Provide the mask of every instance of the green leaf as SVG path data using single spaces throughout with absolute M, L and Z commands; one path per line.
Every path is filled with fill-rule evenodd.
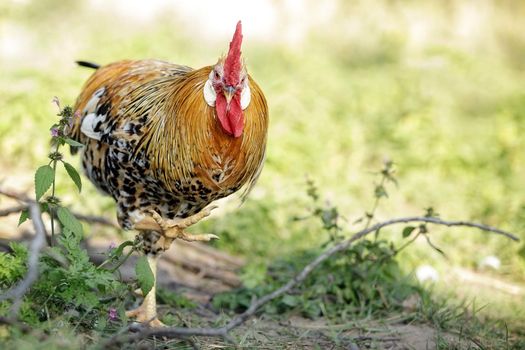
M 377 198 L 388 197 L 388 194 L 385 187 L 382 185 L 377 185 L 375 188 L 374 192 L 374 196 Z
M 134 245 L 134 242 L 129 240 L 128 240 L 119 245 L 111 255 L 115 257 L 117 257 L 121 256 L 125 247 Z
M 70 164 L 66 162 L 63 162 L 63 164 L 68 174 L 77 187 L 79 191 L 81 193 L 82 185 L 80 176 L 75 168 Z
M 83 229 L 81 224 L 78 220 L 70 211 L 70 210 L 64 207 L 59 207 L 57 211 L 57 215 L 59 220 L 65 228 L 69 229 L 72 232 L 81 236 L 83 233 Z
M 49 207 L 48 203 L 40 203 L 40 210 L 42 213 L 47 212 L 48 212 Z
M 64 138 L 64 141 L 68 144 L 75 147 L 82 147 L 85 146 L 81 143 L 69 138 Z
M 26 221 L 30 217 L 29 213 L 29 209 L 27 208 L 22 211 L 19 219 L 18 226 L 19 226 Z
M 521 258 L 525 259 L 525 244 L 523 244 L 523 246 L 518 250 L 518 254 Z
M 146 256 L 143 256 L 138 259 L 135 269 L 136 274 L 139 284 L 144 296 L 146 296 L 150 292 L 153 287 L 155 282 L 153 273 L 150 267 Z
M 44 165 L 37 169 L 35 176 L 35 191 L 36 199 L 38 202 L 45 192 L 49 189 L 53 182 L 54 178 L 54 173 L 53 168 L 49 165 Z
M 410 235 L 415 229 L 415 227 L 413 226 L 408 226 L 403 229 L 402 234 L 403 238 L 405 238 L 409 236 L 410 236 Z
M 299 303 L 299 298 L 295 296 L 289 295 L 285 295 L 282 300 L 283 303 L 288 306 L 293 307 L 297 306 Z

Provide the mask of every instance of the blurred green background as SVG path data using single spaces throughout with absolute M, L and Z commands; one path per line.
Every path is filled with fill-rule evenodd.
M 318 245 L 326 240 L 314 222 L 292 220 L 306 214 L 309 203 L 305 189 L 306 175 L 317 183 L 322 197 L 340 209 L 351 231 L 363 226 L 352 223 L 372 207 L 374 182 L 384 159 L 395 161 L 399 185 L 389 187 L 389 198 L 380 204 L 376 219 L 418 215 L 431 205 L 443 218 L 473 220 L 496 226 L 525 236 L 525 1 L 470 0 L 400 1 L 262 1 L 258 2 L 170 1 L 110 1 L 9 0 L 0 2 L 0 178 L 5 186 L 29 192 L 35 167 L 45 162 L 49 147 L 49 128 L 57 111 L 50 101 L 56 95 L 65 104 L 72 104 L 91 71 L 74 65 L 76 58 L 104 64 L 121 59 L 158 58 L 195 67 L 213 64 L 225 52 L 237 19 L 243 20 L 244 40 L 243 52 L 250 73 L 264 90 L 271 112 L 267 160 L 262 176 L 247 202 L 240 208 L 231 200 L 215 217 L 199 226 L 217 233 L 222 239 L 215 245 L 234 253 L 252 257 L 253 272 L 273 259 L 296 250 Z M 422 264 L 430 264 L 440 272 L 441 289 L 461 297 L 477 296 L 489 304 L 488 312 L 525 320 L 524 302 L 525 264 L 518 252 L 524 245 L 471 230 L 434 228 L 433 241 L 447 253 L 447 260 L 430 249 L 422 240 L 402 254 L 402 264 L 408 271 Z M 455 266 L 477 271 L 481 259 L 492 254 L 502 261 L 501 269 L 483 273 L 521 288 L 517 294 L 470 286 L 453 275 Z M 64 202 L 85 213 L 114 215 L 112 199 L 100 196 L 86 180 L 81 197 L 70 187 L 60 187 L 58 192 Z M 382 231 L 396 242 L 401 239 L 401 228 Z M 450 290 L 451 280 L 459 287 Z

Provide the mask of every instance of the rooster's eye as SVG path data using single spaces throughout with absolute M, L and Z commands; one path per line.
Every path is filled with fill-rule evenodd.
M 214 77 L 217 81 L 218 80 L 220 79 L 220 76 L 218 72 L 216 71 L 215 70 Z

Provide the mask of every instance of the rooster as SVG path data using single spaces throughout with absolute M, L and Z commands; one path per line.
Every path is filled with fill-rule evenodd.
M 263 92 L 248 73 L 241 55 L 242 28 L 239 20 L 227 56 L 222 56 L 215 65 L 197 69 L 158 60 L 125 60 L 103 66 L 81 61 L 77 63 L 97 70 L 86 82 L 76 102 L 75 109 L 80 117 L 75 120 L 71 130 L 72 138 L 83 144 L 82 165 L 87 176 L 100 191 L 113 197 L 116 202 L 118 222 L 123 229 L 139 231 L 138 237 L 156 281 L 157 260 L 162 252 L 168 249 L 175 238 L 190 241 L 208 241 L 219 237 L 212 234 L 190 234 L 184 230 L 207 216 L 214 207 L 211 203 L 244 187 L 248 193 L 260 174 L 265 156 L 268 122 L 268 108 Z M 163 325 L 156 315 L 155 283 L 139 308 L 127 312 L 128 316 L 154 327 Z

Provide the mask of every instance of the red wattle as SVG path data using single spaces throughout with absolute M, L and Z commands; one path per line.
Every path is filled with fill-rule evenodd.
M 235 137 L 241 136 L 244 126 L 244 120 L 243 113 L 240 102 L 240 93 L 235 94 L 230 102 L 229 107 L 224 95 L 219 93 L 216 99 L 216 108 L 217 116 L 222 127 L 226 133 Z

